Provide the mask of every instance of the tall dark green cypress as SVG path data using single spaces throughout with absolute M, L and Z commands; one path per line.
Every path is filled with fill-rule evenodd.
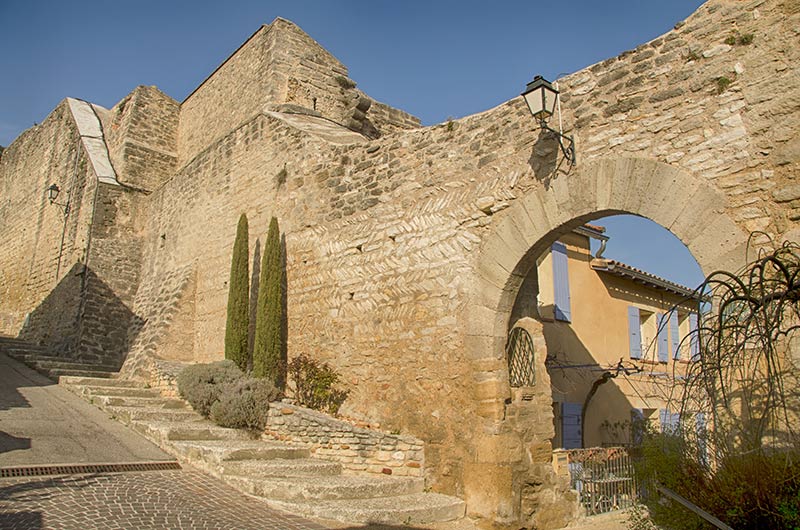
M 236 237 L 234 244 L 230 275 L 225 340 L 225 358 L 231 360 L 243 371 L 247 371 L 248 359 L 249 291 L 249 273 L 248 264 L 249 256 L 248 233 L 248 223 L 246 215 L 242 213 L 238 223 Z
M 283 279 L 280 235 L 277 218 L 272 217 L 265 245 L 261 269 L 257 306 L 255 335 L 253 353 L 253 375 L 271 380 L 277 388 L 284 389 L 286 377 L 286 367 L 282 357 L 284 337 L 282 331 L 283 309 Z

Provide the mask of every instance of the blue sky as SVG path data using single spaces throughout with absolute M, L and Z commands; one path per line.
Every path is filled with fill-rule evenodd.
M 536 73 L 552 79 L 616 55 L 663 34 L 694 11 L 702 0 L 578 0 L 569 2 L 457 0 L 261 0 L 235 1 L 139 0 L 135 2 L 101 1 L 0 0 L 0 144 L 6 146 L 25 129 L 42 120 L 64 97 L 78 97 L 110 108 L 138 85 L 155 85 L 180 102 L 262 24 L 279 16 L 292 20 L 344 63 L 358 86 L 372 97 L 420 117 L 427 125 L 484 111 L 518 95 Z M 698 268 L 685 267 L 687 251 L 677 240 L 667 241 L 659 227 L 629 220 L 604 222 L 612 238 L 606 255 L 694 287 L 702 278 Z M 682 251 L 684 257 L 677 266 L 673 261 Z M 646 248 L 656 237 L 656 249 Z

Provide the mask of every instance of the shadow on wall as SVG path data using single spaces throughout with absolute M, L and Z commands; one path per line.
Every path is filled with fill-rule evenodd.
M 12 511 L 8 512 L 0 513 L 0 528 L 19 528 L 27 530 L 39 530 L 44 528 L 43 515 L 41 511 Z
M 30 312 L 18 334 L 18 338 L 34 344 L 47 347 L 51 355 L 69 357 L 74 350 L 78 340 L 80 301 L 81 292 L 83 288 L 85 276 L 85 267 L 77 262 L 61 279 L 58 283 L 34 310 Z
M 135 334 L 128 337 L 128 329 L 141 329 L 143 321 L 126 306 L 114 292 L 99 276 L 86 266 L 76 263 L 49 294 L 31 313 L 19 333 L 18 338 L 51 348 L 58 356 L 118 368 L 123 364 L 131 342 L 135 339 Z
M 633 405 L 618 385 L 625 376 L 621 375 L 602 384 L 588 403 L 586 401 L 593 384 L 600 381 L 605 372 L 617 373 L 611 365 L 617 363 L 595 357 L 573 330 L 569 323 L 556 321 L 552 322 L 544 321 L 543 325 L 548 354 L 546 365 L 550 377 L 554 403 L 574 403 L 579 409 L 585 406 L 584 417 L 581 421 L 584 447 L 590 447 L 614 445 L 625 445 L 629 443 L 628 431 L 623 424 L 630 421 Z M 561 411 L 554 411 L 557 415 L 555 419 L 556 434 L 553 447 L 565 447 L 564 432 Z

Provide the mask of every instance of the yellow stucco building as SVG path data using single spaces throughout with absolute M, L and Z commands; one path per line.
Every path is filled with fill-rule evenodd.
M 677 402 L 688 366 L 697 350 L 691 331 L 697 327 L 697 314 L 700 298 L 690 289 L 616 261 L 601 256 L 608 238 L 601 227 L 585 225 L 561 237 L 540 258 L 523 286 L 517 306 L 529 305 L 525 312 L 535 314 L 542 323 L 547 347 L 546 365 L 552 388 L 555 430 L 552 447 L 570 449 L 584 447 L 626 445 L 632 442 L 631 426 L 639 417 L 660 428 L 670 428 L 679 420 Z M 591 239 L 600 241 L 600 249 L 592 256 Z

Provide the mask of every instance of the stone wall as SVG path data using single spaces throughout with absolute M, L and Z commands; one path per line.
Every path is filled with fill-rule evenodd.
M 201 151 L 266 109 L 290 111 L 312 112 L 370 137 L 379 136 L 384 128 L 389 132 L 419 126 L 419 119 L 381 104 L 376 105 L 374 124 L 370 112 L 373 102 L 367 95 L 356 89 L 356 83 L 349 78 L 347 68 L 294 24 L 278 17 L 269 25 L 262 26 L 181 104 L 179 162 L 182 167 Z
M 101 114 L 102 121 L 111 160 L 121 183 L 142 190 L 152 191 L 164 183 L 177 169 L 178 126 L 180 105 L 154 87 L 139 86 L 110 110 Z
M 284 403 L 274 403 L 270 409 L 266 433 L 279 439 L 308 444 L 313 453 L 323 458 L 340 462 L 349 471 L 400 476 L 421 476 L 424 464 L 423 442 L 411 436 L 401 436 L 359 427 L 352 424 L 312 410 Z
M 465 496 L 471 514 L 499 522 L 525 521 L 550 528 L 570 518 L 562 486 L 551 474 L 549 440 L 552 435 L 549 396 L 541 387 L 527 400 L 510 389 L 503 349 L 515 296 L 535 260 L 558 236 L 583 223 L 610 213 L 628 212 L 647 217 L 669 229 L 687 245 L 705 271 L 743 265 L 748 232 L 761 229 L 774 238 L 798 238 L 798 117 L 800 48 L 793 46 L 800 15 L 793 2 L 714 0 L 662 38 L 560 80 L 564 124 L 576 140 L 578 160 L 574 168 L 563 162 L 553 138 L 539 132 L 520 97 L 480 114 L 433 127 L 408 129 L 414 120 L 371 102 L 363 118 L 385 134 L 376 139 L 354 136 L 343 116 L 366 105 L 335 61 L 286 20 L 261 29 L 181 105 L 177 170 L 145 197 L 130 190 L 109 195 L 120 231 L 107 256 L 141 262 L 135 295 L 119 284 L 110 289 L 122 300 L 132 300 L 128 368 L 152 366 L 160 359 L 206 361 L 221 358 L 230 257 L 239 214 L 248 213 L 253 265 L 257 263 L 271 215 L 277 216 L 286 235 L 290 357 L 303 353 L 336 367 L 350 391 L 344 413 L 425 441 L 425 473 L 434 490 Z M 41 199 L 37 208 L 15 213 L 23 194 L 45 189 L 51 150 L 55 166 L 68 162 L 63 144 L 49 147 L 69 126 L 53 124 L 25 134 L 2 154 L 3 215 L 21 231 L 49 212 Z M 36 240 L 4 233 L 7 244 L 27 260 L 40 259 Z M 272 111 L 318 113 L 332 121 L 325 135 L 297 116 L 264 110 L 268 102 Z M 33 302 L 2 305 L 4 326 L 17 327 Z M 168 100 L 154 96 L 164 139 L 175 117 Z M 16 298 L 25 272 L 15 265 L 4 289 Z M 30 162 L 17 154 L 27 142 L 48 144 L 32 150 Z M 126 141 L 108 134 L 112 159 Z M 31 270 L 53 279 L 52 266 L 37 262 Z M 168 167 L 157 155 L 153 165 Z
M 91 179 L 91 166 L 81 146 L 80 137 L 65 99 L 42 123 L 26 131 L 6 149 L 0 162 L 0 227 L 0 301 L 0 333 L 21 337 L 53 348 L 54 353 L 64 352 L 74 347 L 77 337 L 80 299 L 84 281 L 83 275 L 96 181 Z M 57 201 L 63 206 L 49 204 L 46 190 L 53 182 L 62 189 Z M 65 216 L 64 205 L 69 201 L 69 215 Z

